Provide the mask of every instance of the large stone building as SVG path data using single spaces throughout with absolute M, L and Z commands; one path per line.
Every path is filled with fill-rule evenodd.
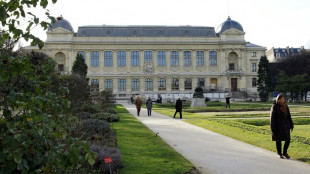
M 179 96 L 183 96 L 191 98 L 195 88 L 200 85 L 205 91 L 205 96 L 224 98 L 224 93 L 231 92 L 242 91 L 252 94 L 257 93 L 257 70 L 260 57 L 264 55 L 266 48 L 245 41 L 244 37 L 245 33 L 241 24 L 231 19 L 230 17 L 219 26 L 219 31 L 215 31 L 214 27 L 196 26 L 114 26 L 107 25 L 95 26 L 80 26 L 75 33 L 69 21 L 65 20 L 63 17 L 59 17 L 56 22 L 47 32 L 47 39 L 43 51 L 49 55 L 57 61 L 57 68 L 63 73 L 70 73 L 77 54 L 82 54 L 88 67 L 88 76 L 92 85 L 98 85 L 100 90 L 112 90 L 117 98 L 128 98 L 133 95 L 139 94 L 156 98 L 159 93 L 164 98 L 175 98 Z

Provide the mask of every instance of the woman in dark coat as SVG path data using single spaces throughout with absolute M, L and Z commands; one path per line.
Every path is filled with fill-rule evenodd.
M 290 142 L 290 130 L 293 131 L 294 126 L 292 120 L 290 112 L 288 107 L 285 102 L 285 99 L 283 94 L 279 94 L 276 99 L 276 100 L 271 109 L 270 120 L 270 125 L 272 133 L 272 141 L 276 141 L 276 146 L 278 155 L 282 158 L 286 157 L 288 160 L 290 157 L 287 152 Z M 282 141 L 286 141 L 285 142 L 283 149 L 283 154 L 281 150 L 282 146 Z
M 179 112 L 180 116 L 180 119 L 182 119 L 182 102 L 180 98 L 180 96 L 176 101 L 175 109 L 176 109 L 175 113 L 173 117 L 174 119 L 175 117 L 177 112 Z

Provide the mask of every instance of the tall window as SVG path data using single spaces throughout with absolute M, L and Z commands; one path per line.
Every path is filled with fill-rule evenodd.
M 198 78 L 198 85 L 197 86 L 204 88 L 205 84 L 205 79 L 203 78 Z
M 104 66 L 113 66 L 112 53 L 112 51 L 105 51 L 104 54 Z
M 173 90 L 179 90 L 179 79 L 175 78 L 172 79 L 171 88 Z
M 132 91 L 139 91 L 140 90 L 139 87 L 139 79 L 133 79 L 132 82 Z
M 185 81 L 185 90 L 192 90 L 192 79 L 190 78 L 186 78 Z
M 93 88 L 98 89 L 99 89 L 99 80 L 97 79 L 92 79 L 91 82 L 91 88 L 95 89 Z
M 84 51 L 78 51 L 77 55 L 78 54 L 82 55 L 82 56 L 84 59 L 85 61 L 85 56 L 86 58 L 85 53 Z
M 202 51 L 198 51 L 196 52 L 197 66 L 204 66 L 204 52 Z
M 178 51 L 171 51 L 171 66 L 178 66 L 179 64 L 179 60 Z
M 191 58 L 191 52 L 189 51 L 184 51 L 184 66 L 191 66 L 192 65 Z
M 252 63 L 252 72 L 256 72 L 256 63 Z
M 217 66 L 217 52 L 215 51 L 210 51 L 209 54 L 209 58 L 210 66 Z
M 113 88 L 113 84 L 112 79 L 105 79 L 104 86 L 105 84 L 105 90 L 111 90 L 111 92 Z
M 152 51 L 145 51 L 144 54 L 144 62 L 149 61 L 153 62 L 152 61 Z
M 152 79 L 148 78 L 145 80 L 145 91 L 152 91 L 153 89 L 153 83 Z
M 234 63 L 229 63 L 229 69 L 230 71 L 235 70 L 234 65 Z
M 166 89 L 166 79 L 162 78 L 159 79 L 159 83 L 158 90 L 161 91 L 165 91 Z
M 117 55 L 118 59 L 118 66 L 126 66 L 126 52 L 124 51 L 118 51 Z
M 252 87 L 256 87 L 257 85 L 257 79 L 256 78 L 252 78 Z
M 139 52 L 137 51 L 132 51 L 131 54 L 131 65 L 134 66 L 139 66 Z
M 124 79 L 119 79 L 118 90 L 119 91 L 126 91 L 126 80 Z
M 256 57 L 256 52 L 252 52 L 251 56 L 254 57 Z
M 92 51 L 91 54 L 91 66 L 99 66 L 99 52 L 97 51 Z
M 165 51 L 158 51 L 157 57 L 158 61 L 158 66 L 166 66 Z

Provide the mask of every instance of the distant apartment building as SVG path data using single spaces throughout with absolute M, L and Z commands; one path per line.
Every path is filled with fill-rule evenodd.
M 291 56 L 295 55 L 300 54 L 301 50 L 305 49 L 304 48 L 303 46 L 300 48 L 294 48 L 290 47 L 282 48 L 276 48 L 272 47 L 271 49 L 266 51 L 266 55 L 270 63 L 271 62 L 276 62 L 280 61 L 289 56 Z

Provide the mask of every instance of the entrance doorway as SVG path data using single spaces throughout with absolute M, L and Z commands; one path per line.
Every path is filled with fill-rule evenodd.
M 231 90 L 232 92 L 237 91 L 237 78 L 231 78 Z

